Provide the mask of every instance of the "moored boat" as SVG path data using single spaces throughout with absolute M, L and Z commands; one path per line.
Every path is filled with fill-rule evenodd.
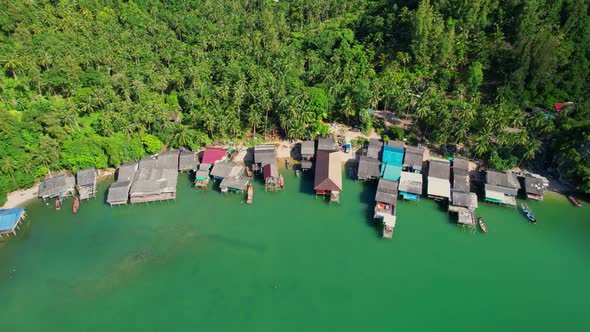
M 579 207 L 582 207 L 582 205 L 574 196 L 570 195 L 568 197 L 573 204 Z
M 536 223 L 536 219 L 528 207 L 525 203 L 521 203 L 521 208 L 526 218 L 533 223 Z
M 487 233 L 487 228 L 482 218 L 480 218 L 482 217 L 478 218 L 478 223 L 481 229 L 484 233 Z
M 247 192 L 247 204 L 252 204 L 253 198 L 253 187 L 251 183 L 248 185 Z
M 286 169 L 290 169 L 291 167 L 291 162 L 287 159 L 286 158 L 285 163 Z
M 72 211 L 75 215 L 77 213 L 80 205 L 80 201 L 78 197 L 75 197 L 72 207 Z
M 61 200 L 57 199 L 55 199 L 54 204 L 54 206 L 57 211 L 61 210 Z
M 247 166 L 245 167 L 247 175 L 247 176 L 251 178 L 252 176 L 252 172 L 249 166 Z

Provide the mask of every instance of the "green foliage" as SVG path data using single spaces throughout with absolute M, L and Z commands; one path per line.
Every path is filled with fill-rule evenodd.
M 590 61 L 590 19 L 586 0 L 543 1 L 539 0 L 501 1 L 497 0 L 445 1 L 360 0 L 267 2 L 209 0 L 201 1 L 132 2 L 86 1 L 77 3 L 5 1 L 0 16 L 0 155 L 5 159 L 0 174 L 0 194 L 28 184 L 53 169 L 112 166 L 161 151 L 162 146 L 198 148 L 216 141 L 262 140 L 278 132 L 289 138 L 324 137 L 330 133 L 326 122 L 340 121 L 367 130 L 373 125 L 378 133 L 397 139 L 403 137 L 404 132 L 388 132 L 384 121 L 368 118 L 365 109 L 392 111 L 403 122 L 410 142 L 464 144 L 471 157 L 482 158 L 502 169 L 533 159 L 543 149 L 557 156 L 563 174 L 588 188 L 586 142 Z M 554 102 L 575 101 L 577 113 L 559 116 L 554 125 L 539 112 L 523 115 L 534 106 L 549 109 Z
M 163 144 L 158 137 L 155 136 L 150 134 L 145 134 L 141 136 L 141 140 L 144 146 L 145 150 L 148 154 L 155 154 L 161 151 Z

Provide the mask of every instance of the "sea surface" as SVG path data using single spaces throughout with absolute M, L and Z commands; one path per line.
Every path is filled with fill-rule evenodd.
M 264 192 L 261 179 L 256 180 L 253 206 L 247 206 L 243 194 L 222 194 L 212 187 L 206 192 L 193 189 L 188 175 L 180 175 L 176 201 L 112 207 L 103 202 L 110 182 L 101 183 L 98 198 L 82 204 L 78 215 L 71 214 L 71 198 L 60 212 L 39 200 L 27 206 L 28 218 L 16 237 L 0 242 L 0 320 L 4 331 L 420 331 L 590 331 L 590 203 L 579 209 L 558 194 L 548 194 L 544 202 L 527 202 L 539 221 L 530 225 L 517 209 L 481 203 L 476 213 L 484 218 L 490 232 L 483 234 L 458 227 L 442 207 L 428 198 L 417 202 L 400 202 L 393 241 L 381 239 L 381 228 L 371 219 L 376 185 L 345 180 L 340 204 L 330 204 L 312 194 L 313 178 L 304 176 L 299 179 L 285 169 L 286 189 L 282 192 Z

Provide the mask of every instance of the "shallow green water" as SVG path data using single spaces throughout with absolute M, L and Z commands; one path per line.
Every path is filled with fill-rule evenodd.
M 82 205 L 78 216 L 70 214 L 71 199 L 60 213 L 37 201 L 28 207 L 29 218 L 17 238 L 0 244 L 0 320 L 5 331 L 346 331 L 376 330 L 427 331 L 523 331 L 590 330 L 590 207 L 574 208 L 563 196 L 549 195 L 543 203 L 528 203 L 540 222 L 530 226 L 516 209 L 480 203 L 478 214 L 484 217 L 490 233 L 472 233 L 457 227 L 434 201 L 424 199 L 417 203 L 401 202 L 398 208 L 398 222 L 392 242 L 380 239 L 380 231 L 369 219 L 375 187 L 345 180 L 340 205 L 330 205 L 311 194 L 312 181 L 286 174 L 287 190 L 279 193 L 266 193 L 257 181 L 253 206 L 246 206 L 241 195 L 225 196 L 216 191 L 195 192 L 187 176 L 180 176 L 177 201 L 111 208 L 102 203 L 108 183 L 101 185 L 100 198 Z

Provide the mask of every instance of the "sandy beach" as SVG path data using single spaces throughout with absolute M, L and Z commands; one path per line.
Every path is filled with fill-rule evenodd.
M 26 189 L 14 191 L 7 194 L 7 199 L 6 203 L 2 207 L 3 209 L 19 207 L 34 199 L 38 198 L 38 192 L 39 184 L 35 184 L 33 187 Z

